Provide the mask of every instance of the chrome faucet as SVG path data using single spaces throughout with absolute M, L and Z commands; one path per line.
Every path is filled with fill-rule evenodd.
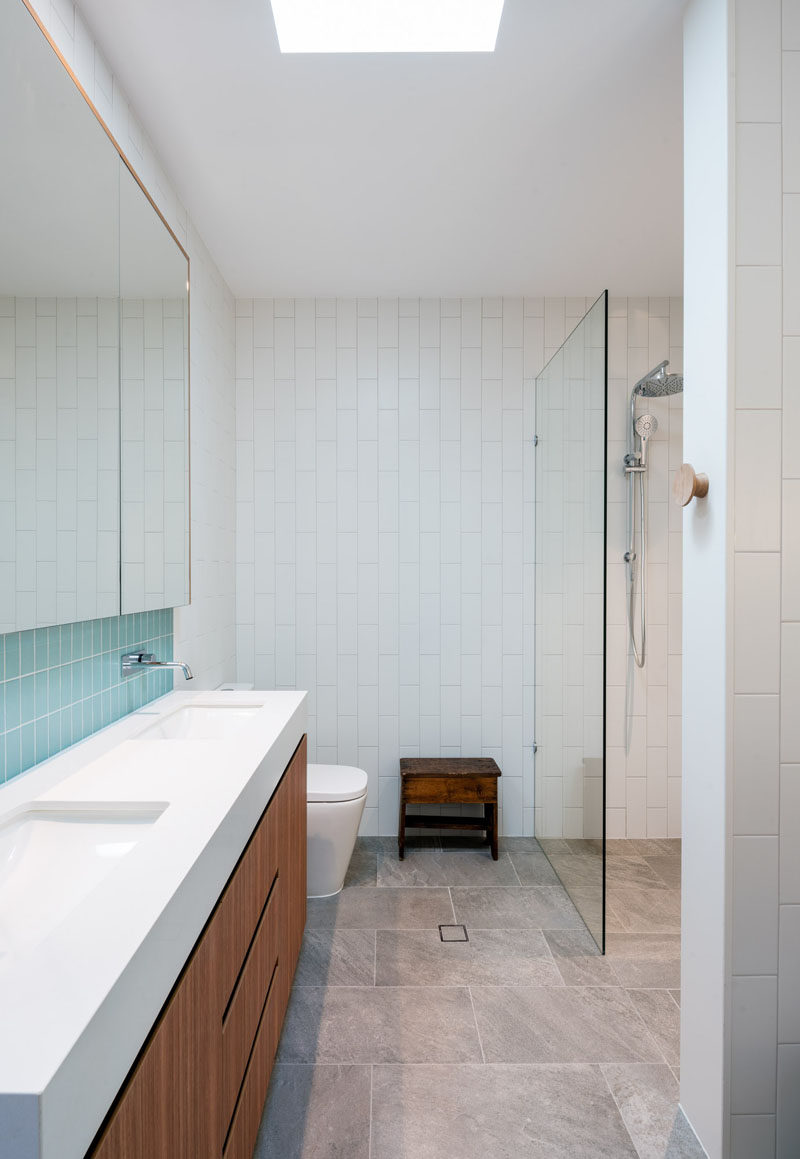
M 144 668 L 175 669 L 181 669 L 186 680 L 193 680 L 193 674 L 188 664 L 178 661 L 165 661 L 157 660 L 152 652 L 136 651 L 123 654 L 121 661 L 121 669 L 123 677 L 129 676 Z

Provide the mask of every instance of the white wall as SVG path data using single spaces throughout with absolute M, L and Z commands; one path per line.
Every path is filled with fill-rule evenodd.
M 800 391 L 800 3 L 776 0 L 694 0 L 686 22 L 686 454 L 712 478 L 708 502 L 691 511 L 685 534 L 685 731 L 682 1055 L 682 1104 L 712 1158 L 796 1157 L 800 1132 L 800 866 L 800 734 L 797 723 L 800 700 L 800 457 L 796 452 Z
M 3 398 L 0 498 L 0 604 L 6 617 L 0 624 L 0 632 L 120 614 L 119 413 L 118 300 L 99 298 L 6 298 L 0 299 L 0 376 Z
M 186 299 L 175 298 L 123 298 L 121 303 L 120 388 L 120 489 L 122 497 L 121 607 L 124 612 L 184 605 L 189 595 L 189 543 L 188 510 L 189 486 L 187 390 L 188 326 Z
M 235 668 L 235 592 L 234 588 L 235 464 L 234 304 L 232 295 L 177 197 L 145 131 L 108 66 L 77 6 L 67 0 L 41 0 L 34 4 L 37 13 L 187 252 L 191 263 L 190 366 L 191 381 L 192 563 L 192 605 L 175 611 L 175 655 L 191 664 L 195 677 L 192 688 L 212 687 L 233 677 Z M 176 688 L 183 685 L 183 677 L 176 677 Z
M 626 549 L 627 483 L 623 469 L 631 387 L 652 368 L 668 357 L 672 374 L 683 372 L 683 304 L 681 298 L 611 299 L 609 311 L 608 454 L 607 689 L 607 837 L 612 838 L 678 838 L 681 834 L 681 611 L 682 514 L 671 498 L 671 476 L 683 460 L 683 395 L 638 401 L 636 414 L 652 413 L 659 424 L 648 451 L 647 655 L 643 670 L 635 666 L 629 644 L 627 617 L 627 569 L 622 557 Z
M 681 1103 L 711 1159 L 722 1159 L 725 1096 L 727 841 L 728 793 L 727 691 L 729 677 L 728 550 L 728 360 L 728 215 L 729 193 L 728 23 L 727 0 L 690 0 L 685 21 L 685 337 L 684 458 L 710 477 L 708 500 L 692 502 L 684 517 L 683 726 L 684 732 L 683 813 Z
M 371 778 L 363 831 L 389 834 L 396 830 L 399 755 L 494 755 L 503 770 L 503 824 L 506 834 L 533 832 L 533 728 L 534 378 L 592 302 L 581 299 L 274 300 L 237 302 L 237 595 L 238 677 L 264 687 L 310 687 L 310 743 L 316 759 L 362 765 Z M 679 731 L 667 723 L 678 707 L 680 671 L 673 596 L 680 590 L 670 532 L 666 500 L 668 466 L 679 454 L 680 403 L 657 405 L 662 425 L 654 447 L 651 497 L 653 653 L 635 703 L 637 744 L 626 762 L 614 753 L 615 836 L 661 836 L 676 832 Z M 682 337 L 679 299 L 613 299 L 611 305 L 611 430 L 618 467 L 614 503 L 620 505 L 627 397 L 634 382 L 665 356 L 680 370 Z M 620 561 L 610 571 L 616 617 L 610 639 L 609 681 L 625 681 L 624 573 Z M 610 553 L 619 561 L 624 551 L 624 520 L 614 518 Z M 658 691 L 650 694 L 650 741 L 647 745 L 648 679 Z M 614 706 L 624 717 L 624 696 Z
M 800 1147 L 800 727 L 800 456 L 797 452 L 800 410 L 800 2 L 790 0 L 737 0 L 735 7 L 735 282 L 735 415 L 733 563 L 733 713 L 731 917 L 731 1049 L 730 1072 L 731 1154 L 736 1159 L 755 1154 L 792 1159 Z
M 545 308 L 543 300 L 344 300 L 237 302 L 238 548 L 238 677 L 265 686 L 310 687 L 310 754 L 314 759 L 361 765 L 370 777 L 363 832 L 396 832 L 399 755 L 472 753 L 494 756 L 502 768 L 502 814 L 505 833 L 532 832 L 532 665 L 524 660 L 524 646 L 532 643 L 533 376 L 542 364 L 545 348 L 560 345 L 570 324 L 564 299 Z M 569 311 L 576 321 L 586 308 L 583 297 Z

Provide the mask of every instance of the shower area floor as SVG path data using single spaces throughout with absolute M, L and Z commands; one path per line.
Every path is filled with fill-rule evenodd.
M 602 958 L 550 864 L 535 839 L 504 839 L 498 863 L 486 850 L 461 838 L 409 839 L 405 861 L 399 861 L 393 838 L 359 839 L 344 890 L 337 898 L 310 901 L 305 939 L 255 1154 L 258 1159 L 554 1159 L 693 1159 L 704 1154 L 678 1108 L 680 843 L 675 841 L 609 842 L 608 955 Z M 586 850 L 569 849 L 577 873 Z M 460 929 L 438 929 L 463 924 L 469 941 L 442 941 L 463 935 Z

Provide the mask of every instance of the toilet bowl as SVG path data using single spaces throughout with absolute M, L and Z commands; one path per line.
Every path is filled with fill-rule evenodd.
M 307 809 L 308 825 L 307 848 L 307 897 L 325 897 L 335 895 L 342 889 L 366 801 L 368 780 L 366 772 L 358 768 L 338 765 L 309 764 L 307 770 Z

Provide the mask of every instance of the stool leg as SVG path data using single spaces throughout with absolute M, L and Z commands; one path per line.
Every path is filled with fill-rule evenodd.
M 491 806 L 492 812 L 492 838 L 491 843 L 492 857 L 496 862 L 499 856 L 498 849 L 498 806 L 496 802 Z
M 484 845 L 491 845 L 492 841 L 492 805 L 488 803 L 484 803 L 483 808 L 485 828 L 485 836 Z
M 404 799 L 402 782 L 400 788 L 399 822 L 398 825 L 398 855 L 400 860 L 404 860 L 405 844 L 405 824 L 406 804 Z

